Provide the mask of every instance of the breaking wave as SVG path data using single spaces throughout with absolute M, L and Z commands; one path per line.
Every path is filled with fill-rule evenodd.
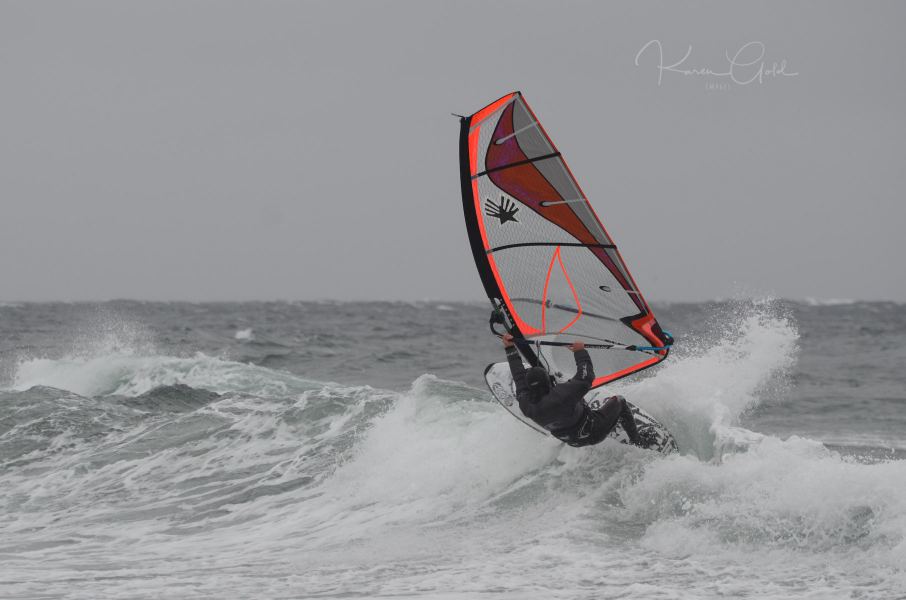
M 613 387 L 662 421 L 676 435 L 682 454 L 665 457 L 609 442 L 589 449 L 571 449 L 529 430 L 490 402 L 486 391 L 425 374 L 403 392 L 314 381 L 281 371 L 204 355 L 172 357 L 118 343 L 56 359 L 21 359 L 0 401 L 7 408 L 0 432 L 0 498 L 5 516 L 0 561 L 5 572 L 22 574 L 3 583 L 14 595 L 67 593 L 116 571 L 118 576 L 92 588 L 95 599 L 130 593 L 168 595 L 192 582 L 212 596 L 441 594 L 454 589 L 466 595 L 494 589 L 536 597 L 601 597 L 612 585 L 647 598 L 697 598 L 729 594 L 740 581 L 759 586 L 761 597 L 788 597 L 805 589 L 815 598 L 874 597 L 906 592 L 906 462 L 893 460 L 861 461 L 804 438 L 781 439 L 745 429 L 745 413 L 763 403 L 784 402 L 785 375 L 796 359 L 798 334 L 792 321 L 769 305 L 748 305 L 720 318 L 711 333 L 685 344 L 686 348 L 648 377 Z M 647 570 L 652 555 L 666 559 Z

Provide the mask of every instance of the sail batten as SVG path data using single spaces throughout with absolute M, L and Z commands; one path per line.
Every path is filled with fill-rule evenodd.
M 488 297 L 505 311 L 512 331 L 528 339 L 559 343 L 565 340 L 616 340 L 626 348 L 645 348 L 645 352 L 621 352 L 598 349 L 592 351 L 598 386 L 656 364 L 667 357 L 670 339 L 662 330 L 636 285 L 617 248 L 579 186 L 562 155 L 520 93 L 515 91 L 463 120 L 460 141 L 460 166 L 464 214 L 475 261 Z M 539 362 L 557 371 L 559 364 L 569 365 L 569 353 L 560 346 L 546 345 L 531 349 L 520 348 L 532 364 Z

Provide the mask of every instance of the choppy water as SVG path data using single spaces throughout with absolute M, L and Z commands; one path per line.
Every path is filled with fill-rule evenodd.
M 483 366 L 503 357 L 496 341 L 486 331 L 486 304 L 303 303 L 183 304 L 117 302 L 102 304 L 0 304 L 0 598 L 258 598 L 354 597 L 529 598 L 906 598 L 906 348 L 906 306 L 887 303 L 816 305 L 775 302 L 655 306 L 661 321 L 678 336 L 679 346 L 668 362 L 636 379 L 612 386 L 674 430 L 683 453 L 669 457 L 609 443 L 587 449 L 567 448 L 526 429 L 491 402 L 480 380 Z

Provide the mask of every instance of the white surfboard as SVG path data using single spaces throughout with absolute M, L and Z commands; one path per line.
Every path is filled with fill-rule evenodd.
M 490 364 L 485 371 L 485 378 L 490 391 L 501 406 L 526 425 L 544 435 L 551 436 L 551 434 L 522 414 L 516 399 L 515 385 L 507 362 Z M 627 401 L 633 413 L 639 432 L 653 441 L 647 448 L 667 455 L 678 451 L 675 440 L 667 429 L 649 414 Z M 610 396 L 603 388 L 597 388 L 589 392 L 585 398 L 586 404 L 593 410 L 599 408 L 604 399 Z M 628 445 L 629 438 L 619 423 L 607 437 Z

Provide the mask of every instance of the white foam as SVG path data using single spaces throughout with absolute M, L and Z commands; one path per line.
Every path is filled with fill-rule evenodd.
M 427 374 L 419 378 L 408 393 L 400 395 L 390 410 L 376 420 L 357 445 L 354 458 L 340 467 L 322 491 L 325 495 L 317 504 L 300 506 L 298 519 L 303 523 L 333 523 L 319 536 L 319 544 L 335 541 L 353 533 L 357 536 L 398 523 L 428 522 L 446 518 L 454 511 L 479 505 L 505 490 L 526 474 L 547 464 L 559 451 L 559 445 L 529 429 L 489 402 L 453 402 L 430 391 L 438 379 Z
M 160 386 L 183 384 L 220 393 L 234 392 L 280 397 L 309 390 L 319 385 L 287 373 L 197 353 L 192 356 L 180 357 L 160 355 L 153 334 L 145 325 L 124 318 L 108 308 L 101 308 L 84 321 L 73 336 L 69 352 L 61 358 L 22 357 L 14 367 L 11 389 L 22 391 L 35 386 L 47 386 L 66 390 L 84 396 L 124 395 L 137 396 Z M 237 339 L 253 340 L 252 329 L 236 332 Z
M 771 401 L 796 355 L 796 326 L 769 302 L 735 308 L 733 321 L 719 323 L 708 338 L 682 341 L 672 358 L 641 381 L 624 381 L 612 387 L 650 411 L 677 433 L 685 454 L 668 457 L 612 443 L 581 449 L 567 448 L 524 427 L 478 390 L 426 375 L 401 394 L 361 387 L 311 384 L 287 374 L 201 355 L 179 359 L 101 347 L 99 355 L 22 361 L 16 375 L 16 386 L 53 385 L 84 393 L 138 393 L 166 383 L 184 383 L 217 391 L 243 390 L 269 397 L 297 393 L 299 398 L 259 399 L 228 397 L 164 423 L 142 422 L 96 448 L 88 441 L 48 457 L 38 478 L 5 471 L 1 497 L 34 503 L 15 513 L 10 533 L 49 544 L 62 538 L 82 540 L 72 549 L 37 550 L 13 566 L 41 576 L 44 593 L 65 594 L 77 576 L 92 584 L 115 567 L 120 578 L 105 591 L 111 597 L 135 594 L 136 585 L 153 597 L 190 585 L 219 597 L 310 595 L 436 596 L 449 589 L 468 597 L 492 591 L 533 598 L 619 597 L 686 598 L 753 596 L 764 598 L 899 597 L 906 589 L 902 566 L 906 558 L 906 461 L 862 464 L 800 437 L 783 440 L 741 428 L 739 416 L 760 402 Z M 193 418 L 208 428 L 185 445 L 166 436 L 165 427 L 192 432 Z M 253 494 L 262 488 L 307 479 L 312 482 L 281 492 Z M 174 443 L 153 454 L 142 453 L 144 439 Z M 105 452 L 118 460 L 92 467 Z M 24 597 L 33 589 L 11 588 Z
M 138 356 L 115 353 L 91 357 L 70 357 L 59 359 L 27 359 L 18 363 L 13 379 L 12 389 L 23 391 L 34 386 L 47 386 L 71 391 L 83 396 L 95 396 L 114 395 L 137 396 L 160 386 L 183 384 L 220 393 L 239 392 L 262 396 L 280 397 L 310 389 L 314 384 L 310 381 L 283 372 L 208 356 L 202 353 L 186 358 L 163 356 Z
M 836 298 L 821 299 L 810 297 L 803 298 L 803 303 L 809 306 L 843 306 L 856 304 L 857 300 L 852 299 Z
M 837 567 L 855 577 L 860 570 L 895 569 L 902 565 L 906 536 L 906 462 L 896 461 L 868 465 L 846 460 L 819 443 L 794 437 L 786 441 L 765 437 L 745 453 L 726 455 L 720 464 L 703 462 L 687 457 L 674 457 L 648 465 L 643 476 L 621 491 L 621 497 L 636 519 L 650 523 L 642 542 L 645 547 L 672 558 L 695 558 L 707 564 L 733 562 L 776 574 L 787 561 L 819 556 L 819 561 L 833 561 Z M 842 561 L 833 558 L 834 553 L 846 556 Z

